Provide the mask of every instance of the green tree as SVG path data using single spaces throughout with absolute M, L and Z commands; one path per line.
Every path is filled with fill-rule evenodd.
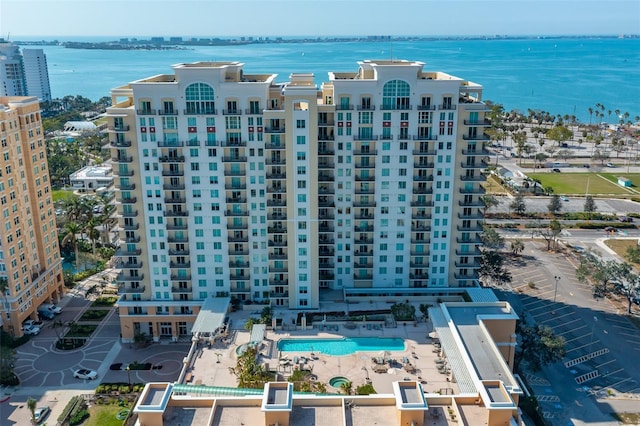
M 561 233 L 563 229 L 562 224 L 558 220 L 554 219 L 549 222 L 546 228 L 540 229 L 540 234 L 547 243 L 547 250 L 551 250 L 551 246 L 557 247 L 557 240 Z
M 555 193 L 551 198 L 549 203 L 547 206 L 549 213 L 553 215 L 557 215 L 560 211 L 562 207 L 561 201 L 559 196 Z
M 510 209 L 514 211 L 516 214 L 521 215 L 525 213 L 526 209 L 526 205 L 523 194 L 517 193 L 514 197 L 513 201 L 510 204 Z
M 616 268 L 617 262 L 613 260 L 604 261 L 591 253 L 588 253 L 580 257 L 580 264 L 576 270 L 576 278 L 581 282 L 587 282 L 590 280 L 594 286 L 594 292 L 602 294 L 604 297 L 610 290 L 609 286 L 615 279 Z
M 353 392 L 353 385 L 351 381 L 347 381 L 342 383 L 341 382 L 340 388 L 342 392 L 346 395 L 351 395 Z
M 27 401 L 27 406 L 31 414 L 32 423 L 35 425 L 36 424 L 35 413 L 37 402 L 34 398 L 30 397 L 29 397 Z
M 14 367 L 15 363 L 17 359 L 17 355 L 16 350 L 7 346 L 0 346 L 0 384 L 16 384 L 11 382 L 15 381 Z M 6 337 L 6 334 L 3 335 Z
M 74 222 L 68 222 L 65 226 L 67 233 L 61 240 L 62 245 L 69 243 L 73 246 L 75 257 L 74 263 L 76 271 L 78 271 L 79 254 L 77 234 L 81 232 L 82 228 L 78 223 Z
M 479 278 L 480 282 L 485 285 L 504 285 L 510 283 L 512 279 L 511 273 L 504 267 L 503 257 L 499 252 L 492 250 L 483 250 L 481 258 L 480 266 L 478 270 Z
M 504 238 L 493 228 L 485 226 L 481 235 L 480 236 L 481 239 L 485 248 L 489 250 L 499 250 L 504 248 L 505 242 Z
M 591 217 L 590 213 L 593 213 L 597 211 L 597 207 L 595 203 L 594 199 L 591 195 L 587 195 L 585 199 L 584 206 L 583 208 L 585 212 L 589 213 L 589 218 Z
M 557 145 L 559 146 L 564 142 L 571 139 L 573 137 L 573 133 L 567 128 L 563 126 L 557 126 L 549 130 L 548 130 L 546 134 L 547 138 L 556 141 Z
M 514 356 L 514 370 L 520 371 L 520 367 L 523 360 L 534 372 L 538 371 L 544 366 L 560 360 L 565 356 L 565 339 L 561 336 L 556 336 L 551 328 L 547 326 L 541 325 L 532 326 L 520 320 L 516 327 L 516 331 L 518 342 Z
M 517 132 L 512 135 L 513 140 L 516 145 L 516 153 L 518 156 L 520 160 L 520 165 L 522 165 L 522 155 L 525 150 L 527 138 L 526 132 Z
M 496 196 L 489 194 L 484 194 L 480 196 L 480 200 L 483 204 L 483 216 L 486 216 L 488 210 L 499 205 L 501 202 Z
M 629 263 L 623 262 L 616 264 L 613 270 L 614 284 L 614 292 L 624 297 L 627 301 L 627 313 L 631 315 L 631 309 L 633 302 L 633 298 L 639 295 L 640 291 L 640 277 Z
M 640 263 L 640 247 L 636 245 L 627 248 L 625 255 L 625 257 L 629 262 L 636 263 Z
M 525 247 L 524 248 L 524 243 L 519 239 L 515 239 L 511 241 L 510 246 L 511 251 L 513 255 L 518 255 L 522 253 Z

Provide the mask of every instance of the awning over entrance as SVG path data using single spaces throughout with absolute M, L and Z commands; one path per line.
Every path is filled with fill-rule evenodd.
M 254 324 L 251 330 L 250 341 L 252 343 L 257 343 L 262 342 L 265 336 L 266 329 L 266 325 L 264 324 Z
M 192 328 L 192 334 L 203 334 L 214 335 L 224 326 L 224 320 L 230 305 L 230 297 L 224 297 L 222 298 L 209 298 L 205 299 L 201 307 L 200 311 Z

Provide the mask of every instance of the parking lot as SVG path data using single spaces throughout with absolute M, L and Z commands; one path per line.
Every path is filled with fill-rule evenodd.
M 625 400 L 632 393 L 640 392 L 640 369 L 631 354 L 640 355 L 640 334 L 630 321 L 620 314 L 620 306 L 603 298 L 594 299 L 589 285 L 578 281 L 575 275 L 577 259 L 571 255 L 546 251 L 546 242 L 528 240 L 522 258 L 508 265 L 513 277 L 511 286 L 500 291 L 499 297 L 509 299 L 530 322 L 551 327 L 557 335 L 564 337 L 566 344 L 566 355 L 561 363 L 546 368 L 542 371 L 528 374 L 529 383 L 537 397 L 545 417 L 553 424 L 566 425 L 572 419 L 595 421 L 612 421 L 610 413 L 602 413 L 595 401 L 607 400 L 606 410 L 615 410 L 614 399 Z

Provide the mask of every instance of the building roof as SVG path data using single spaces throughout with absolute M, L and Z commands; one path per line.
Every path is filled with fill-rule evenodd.
M 208 333 L 213 335 L 224 323 L 224 319 L 227 313 L 230 303 L 230 297 L 225 297 L 223 298 L 209 298 L 205 299 L 200 310 L 192 329 L 192 334 Z

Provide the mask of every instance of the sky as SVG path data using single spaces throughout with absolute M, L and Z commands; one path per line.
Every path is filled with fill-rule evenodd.
M 225 37 L 242 36 L 421 35 L 599 35 L 640 34 L 640 0 L 323 0 L 88 0 L 0 0 L 0 37 L 18 40 L 22 37 L 44 36 L 60 38 L 78 36 L 115 36 L 120 37 L 143 36 L 214 36 Z

